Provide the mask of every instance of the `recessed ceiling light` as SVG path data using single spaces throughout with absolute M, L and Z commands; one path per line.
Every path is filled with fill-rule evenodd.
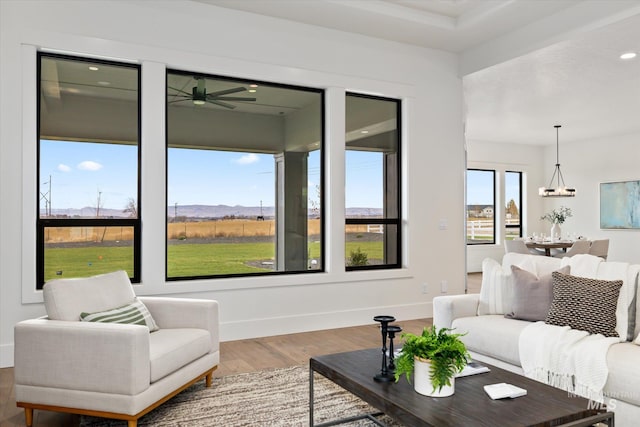
M 620 55 L 620 58 L 624 60 L 636 58 L 635 57 L 638 55 L 634 52 L 627 52 Z
M 249 89 L 248 92 L 253 93 L 257 92 L 257 90 L 255 89 Z
M 110 82 L 106 81 L 99 81 L 96 83 L 103 86 L 107 86 L 110 85 Z
M 250 84 L 249 86 L 252 88 L 256 88 L 259 86 L 256 84 Z
M 363 134 L 367 134 L 370 132 L 367 130 L 362 130 L 361 133 Z
M 99 68 L 95 66 L 89 66 L 88 68 L 90 69 L 88 70 L 95 71 L 99 70 Z

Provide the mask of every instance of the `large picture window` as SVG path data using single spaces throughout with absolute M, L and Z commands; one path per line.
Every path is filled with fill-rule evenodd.
M 139 85 L 139 66 L 56 55 L 38 54 L 38 88 L 39 96 L 37 194 L 38 202 L 37 231 L 37 289 L 47 281 L 55 278 L 84 277 L 121 269 L 126 270 L 134 282 L 139 282 L 140 242 L 139 171 Z
M 322 180 L 323 112 L 324 96 L 321 90 L 168 70 L 167 77 L 167 274 L 168 280 L 260 274 L 293 273 L 323 270 Z
M 352 94 L 347 94 L 346 99 L 345 205 L 345 249 L 347 270 L 383 268 L 399 268 L 401 264 L 400 193 L 400 100 Z

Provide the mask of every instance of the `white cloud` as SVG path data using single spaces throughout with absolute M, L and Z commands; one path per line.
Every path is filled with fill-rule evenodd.
M 101 169 L 102 169 L 103 165 L 93 161 L 83 161 L 77 165 L 78 169 L 82 170 L 93 171 L 97 171 Z
M 234 161 L 236 163 L 242 165 L 246 165 L 258 162 L 259 161 L 259 157 L 257 155 L 253 153 L 249 153 L 244 155 L 238 159 Z
M 59 164 L 57 168 L 58 171 L 65 172 L 70 172 L 72 168 L 67 165 L 63 164 Z

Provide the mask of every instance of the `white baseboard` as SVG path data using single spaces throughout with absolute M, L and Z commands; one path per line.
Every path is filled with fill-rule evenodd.
M 14 347 L 13 343 L 9 344 L 0 345 L 0 368 L 6 368 L 14 366 Z
M 398 321 L 433 317 L 432 301 L 416 304 L 367 308 L 359 310 L 339 311 L 320 313 L 314 313 L 291 316 L 245 320 L 236 322 L 224 322 L 220 324 L 220 341 L 227 341 L 313 331 L 371 324 L 375 323 L 372 318 L 377 315 L 393 315 Z

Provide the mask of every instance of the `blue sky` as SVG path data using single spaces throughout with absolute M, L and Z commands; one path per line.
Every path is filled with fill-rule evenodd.
M 493 174 L 487 171 L 477 170 L 467 170 L 467 204 L 472 205 L 486 205 L 493 204 Z M 519 183 L 517 179 L 517 174 L 513 173 L 507 173 L 505 179 L 505 201 L 507 202 L 512 199 L 518 202 Z
M 115 209 L 125 209 L 129 198 L 137 198 L 137 147 L 125 145 L 52 141 L 43 140 L 41 144 L 40 191 L 46 193 L 49 188 L 48 180 L 51 175 L 51 200 L 53 209 L 96 207 L 99 196 L 102 208 Z M 274 160 L 272 155 L 248 153 L 179 149 L 169 149 L 169 161 L 168 206 L 193 204 L 259 206 L 262 200 L 263 206 L 275 206 Z M 382 155 L 378 153 L 346 151 L 347 171 L 346 207 L 382 207 Z M 309 196 L 317 200 L 317 186 L 320 182 L 319 151 L 309 154 L 308 178 Z
M 45 194 L 49 189 L 48 181 L 51 175 L 51 197 L 52 209 L 96 207 L 99 193 L 102 208 L 125 209 L 129 197 L 137 199 L 137 147 L 125 145 L 80 143 L 43 140 L 40 145 L 40 191 Z M 44 209 L 44 201 L 40 207 Z

